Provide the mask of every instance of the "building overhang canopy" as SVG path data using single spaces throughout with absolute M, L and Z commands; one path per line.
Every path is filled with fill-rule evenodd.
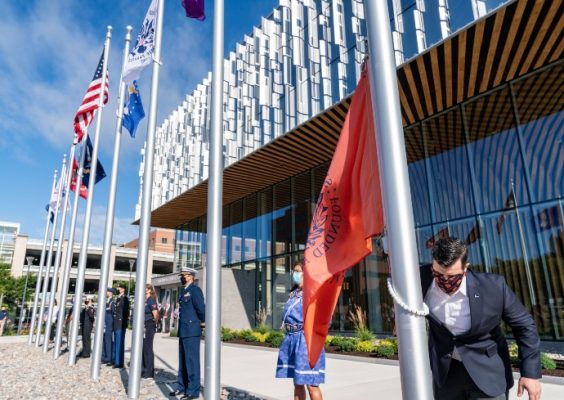
M 403 127 L 408 127 L 496 87 L 561 59 L 563 50 L 561 1 L 517 0 L 506 5 L 398 67 L 397 72 Z M 350 96 L 333 106 L 224 169 L 223 180 L 223 205 L 228 204 L 325 162 L 331 159 L 351 100 Z M 208 181 L 205 180 L 154 210 L 151 215 L 151 226 L 172 229 L 206 213 Z M 531 104 L 538 110 L 544 110 L 546 105 L 540 104 L 551 99 L 541 99 L 540 103 Z

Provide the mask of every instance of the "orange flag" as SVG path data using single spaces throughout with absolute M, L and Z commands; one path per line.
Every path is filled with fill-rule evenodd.
M 308 236 L 304 258 L 304 330 L 308 351 L 308 360 L 311 367 L 315 365 L 323 349 L 330 323 L 341 288 L 345 271 L 371 253 L 372 249 L 371 238 L 384 230 L 379 172 L 369 84 L 367 72 L 363 72 L 353 97 L 329 170 L 320 193 Z

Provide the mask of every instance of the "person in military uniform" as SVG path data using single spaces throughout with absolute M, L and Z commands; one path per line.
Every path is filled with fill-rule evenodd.
M 101 361 L 108 365 L 112 365 L 113 347 L 113 315 L 115 311 L 115 304 L 113 300 L 113 296 L 115 293 L 115 289 L 111 288 L 107 288 L 106 294 L 107 298 L 105 308 L 105 320 L 103 342 L 103 349 Z
M 154 377 L 154 360 L 153 343 L 156 330 L 156 322 L 159 317 L 157 299 L 153 286 L 150 284 L 146 284 L 145 294 L 146 294 L 144 313 L 144 328 L 145 330 L 143 342 L 142 365 L 142 378 L 148 379 Z
M 81 312 L 80 316 L 80 320 L 82 340 L 82 350 L 79 357 L 85 358 L 89 358 L 91 354 L 91 335 L 94 324 L 95 316 L 94 308 L 92 302 L 92 298 L 88 296 L 85 301 L 85 305 Z
M 119 294 L 115 302 L 115 307 L 113 317 L 114 348 L 114 352 L 112 360 L 115 368 L 124 368 L 124 346 L 125 336 L 128 325 L 130 310 L 130 303 L 128 298 L 125 294 L 126 288 L 126 284 L 118 284 L 118 290 Z
M 202 290 L 194 284 L 195 276 L 197 271 L 192 268 L 181 267 L 180 278 L 181 283 L 184 287 L 181 291 L 178 301 L 179 313 L 178 331 L 179 345 L 179 360 L 178 387 L 176 391 L 170 393 L 171 397 L 185 393 L 181 400 L 190 399 L 198 399 L 200 392 L 200 339 L 205 321 L 205 305 Z

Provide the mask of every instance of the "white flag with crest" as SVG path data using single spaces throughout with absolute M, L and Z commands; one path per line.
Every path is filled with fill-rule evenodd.
M 156 20 L 158 0 L 153 0 L 147 12 L 140 32 L 137 38 L 135 46 L 128 56 L 127 62 L 125 66 L 122 79 L 126 84 L 131 85 L 134 80 L 138 80 L 141 72 L 151 63 L 153 55 L 154 49 L 155 38 Z

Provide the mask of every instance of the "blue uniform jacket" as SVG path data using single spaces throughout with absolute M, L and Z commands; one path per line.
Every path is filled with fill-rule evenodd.
M 199 324 L 205 322 L 205 307 L 203 294 L 201 289 L 193 284 L 190 284 L 188 287 L 183 289 L 178 300 L 179 306 L 180 307 L 179 312 L 178 337 L 200 337 L 202 332 Z
M 115 311 L 115 304 L 112 298 L 109 302 L 107 300 L 105 311 L 106 309 L 105 316 L 105 328 L 110 330 L 108 331 L 112 331 L 113 327 L 114 316 L 113 315 Z

